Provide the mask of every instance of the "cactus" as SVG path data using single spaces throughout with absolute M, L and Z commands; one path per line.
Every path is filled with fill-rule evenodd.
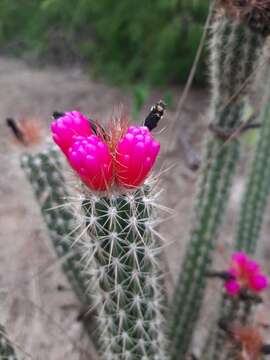
M 32 186 L 37 200 L 40 207 L 43 218 L 48 229 L 52 244 L 57 255 L 61 260 L 62 268 L 83 307 L 86 306 L 88 310 L 91 305 L 92 299 L 88 288 L 90 280 L 88 276 L 83 270 L 81 262 L 82 260 L 82 254 L 77 246 L 72 247 L 74 240 L 79 234 L 80 230 L 74 231 L 76 221 L 73 214 L 68 207 L 64 205 L 69 195 L 66 186 L 66 182 L 63 173 L 63 165 L 61 161 L 61 154 L 57 148 L 53 143 L 48 143 L 44 149 L 34 154 L 24 153 L 21 157 L 21 165 L 29 181 Z M 87 318 L 84 323 L 88 332 L 91 336 L 91 338 L 96 344 L 96 331 L 95 320 Z
M 251 254 L 255 253 L 257 242 L 260 236 L 261 229 L 264 215 L 269 196 L 270 188 L 270 136 L 270 86 L 269 86 L 266 104 L 261 112 L 260 117 L 261 129 L 260 129 L 254 157 L 248 177 L 243 198 L 235 239 L 235 246 L 237 250 L 243 250 Z
M 66 156 L 68 161 L 79 177 L 82 183 L 80 194 L 82 198 L 81 215 L 85 225 L 84 236 L 76 243 L 83 248 L 85 269 L 94 282 L 94 286 L 98 301 L 97 314 L 101 336 L 100 337 L 101 354 L 103 359 L 165 359 L 162 308 L 164 300 L 161 285 L 161 274 L 159 266 L 159 249 L 155 227 L 159 222 L 156 216 L 156 195 L 152 186 L 147 183 L 147 178 L 159 151 L 159 145 L 148 130 L 156 126 L 157 114 L 151 113 L 162 110 L 157 103 L 144 123 L 149 126 L 129 126 L 121 118 L 115 121 L 110 131 L 106 132 L 97 124 L 97 132 L 87 135 L 73 136 L 78 123 L 87 128 L 87 122 L 82 114 L 72 112 L 66 113 L 52 124 L 53 138 Z M 65 137 L 68 132 L 63 130 L 68 123 L 69 138 Z
M 164 359 L 163 349 L 162 320 L 162 292 L 160 286 L 160 271 L 158 265 L 158 250 L 154 227 L 157 221 L 154 212 L 154 205 L 155 197 L 150 187 L 144 186 L 130 193 L 100 197 L 96 195 L 88 195 L 83 202 L 88 237 L 84 241 L 86 261 L 94 255 L 95 268 L 90 268 L 91 275 L 96 278 L 98 286 L 101 306 L 98 312 L 98 318 L 102 332 L 103 355 L 105 359 Z
M 0 326 L 0 359 L 7 360 L 16 360 L 17 358 L 15 351 L 11 343 L 7 337 L 4 327 L 1 324 Z
M 258 136 L 255 153 L 251 165 L 249 174 L 246 181 L 245 190 L 242 201 L 239 219 L 237 226 L 234 242 L 235 249 L 247 252 L 251 254 L 255 253 L 261 230 L 264 215 L 269 197 L 270 187 L 269 188 L 270 178 L 270 152 L 269 148 L 270 138 L 270 88 L 268 83 L 268 87 L 264 99 L 264 106 L 259 117 L 259 122 L 261 125 Z M 244 325 L 251 319 L 256 308 L 255 304 L 251 301 L 243 303 L 239 298 L 233 299 L 224 293 L 218 310 L 219 314 L 219 318 L 225 319 L 229 323 L 236 321 Z M 213 334 L 214 340 L 214 351 L 210 358 L 213 359 L 221 359 L 221 349 L 224 349 L 224 343 L 227 339 L 226 335 L 221 329 L 217 329 L 216 333 Z M 269 79 L 269 63 L 265 73 L 267 79 Z
M 173 299 L 170 332 L 170 336 L 173 340 L 171 348 L 171 359 L 174 360 L 183 357 L 189 346 L 202 303 L 206 282 L 205 274 L 211 263 L 213 248 L 217 239 L 219 226 L 223 218 L 228 200 L 229 192 L 239 154 L 239 140 L 233 135 L 242 124 L 242 116 L 245 104 L 245 96 L 249 91 L 253 83 L 252 74 L 258 62 L 264 40 L 261 34 L 256 33 L 243 23 L 236 20 L 218 9 L 213 25 L 210 44 L 212 92 L 212 98 L 209 113 L 210 127 L 211 133 L 207 140 L 201 174 L 198 183 L 197 197 L 190 237 L 174 295 Z

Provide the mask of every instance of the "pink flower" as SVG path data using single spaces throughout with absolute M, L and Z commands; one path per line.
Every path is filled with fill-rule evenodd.
M 51 127 L 53 139 L 65 154 L 70 164 L 87 186 L 93 190 L 106 190 L 115 183 L 120 187 L 131 188 L 139 186 L 146 178 L 155 163 L 160 147 L 159 143 L 155 140 L 147 127 L 143 126 L 130 126 L 127 130 L 127 124 L 120 118 L 118 123 L 114 123 L 114 126 L 107 132 L 101 128 L 99 135 L 95 135 L 92 130 L 91 125 L 86 117 L 77 111 L 72 111 L 65 114 L 52 123 Z
M 113 179 L 112 170 L 112 157 L 109 151 L 108 145 L 101 140 L 98 136 L 93 135 L 89 136 L 78 136 L 74 138 L 74 143 L 69 149 L 67 155 L 70 164 L 80 177 L 83 182 L 90 188 L 93 190 L 106 190 L 110 185 Z
M 70 112 L 66 112 L 63 116 L 52 122 L 51 126 L 52 136 L 54 141 L 61 149 L 65 154 L 67 154 L 69 147 L 73 144 L 74 140 L 74 136 L 82 135 L 83 136 L 89 136 L 93 134 L 90 124 L 88 120 L 84 115 L 77 111 Z
M 262 273 L 260 267 L 258 263 L 251 259 L 250 259 L 248 255 L 242 252 L 237 252 L 232 255 L 231 260 L 232 264 L 231 268 L 227 272 L 235 278 L 226 281 L 224 285 L 226 290 L 229 295 L 237 295 L 243 289 L 247 289 L 253 292 L 258 293 L 265 289 L 268 285 L 268 280 L 266 276 Z
M 160 144 L 156 141 L 155 141 L 148 128 L 144 126 L 130 126 L 125 134 L 117 144 L 115 158 L 115 169 L 117 181 L 119 184 L 127 188 L 132 188 L 141 184 L 149 173 L 155 162 L 160 149 Z

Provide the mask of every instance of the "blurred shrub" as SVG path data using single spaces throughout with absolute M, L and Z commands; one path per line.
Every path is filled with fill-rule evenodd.
M 24 50 L 34 50 L 43 55 L 46 51 L 49 56 L 60 57 L 80 57 L 89 61 L 96 74 L 104 76 L 115 82 L 127 82 L 137 80 L 143 80 L 154 84 L 177 83 L 185 80 L 195 55 L 208 9 L 208 0 L 145 0 L 141 2 L 134 0 L 79 0 L 75 2 L 71 0 L 0 0 L 0 44 L 9 47 L 17 52 Z M 200 66 L 196 81 L 201 81 L 203 77 L 202 64 Z

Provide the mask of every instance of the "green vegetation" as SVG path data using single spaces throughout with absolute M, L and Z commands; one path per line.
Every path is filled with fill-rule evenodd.
M 76 2 L 69 0 L 39 0 L 15 1 L 2 0 L 0 4 L 0 42 L 1 48 L 17 54 L 29 51 L 35 55 L 46 55 L 46 60 L 51 58 L 55 61 L 71 61 L 78 58 L 90 63 L 94 73 L 99 76 L 105 77 L 111 81 L 121 83 L 133 81 L 145 81 L 155 84 L 177 83 L 185 81 L 195 55 L 201 35 L 208 8 L 208 1 L 202 0 L 147 0 L 139 3 L 134 0 L 120 0 L 116 1 L 104 0 L 80 0 Z M 203 62 L 201 62 L 196 80 L 200 82 L 204 79 Z

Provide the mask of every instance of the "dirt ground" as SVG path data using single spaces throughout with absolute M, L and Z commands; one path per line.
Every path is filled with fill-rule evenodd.
M 48 129 L 52 111 L 77 109 L 89 113 L 104 121 L 123 104 L 128 110 L 132 105 L 132 97 L 129 91 L 117 89 L 96 81 L 92 81 L 77 67 L 62 70 L 54 68 L 34 69 L 19 60 L 0 58 L 0 216 L 0 322 L 5 325 L 12 341 L 16 344 L 22 359 L 47 360 L 59 360 L 94 359 L 86 337 L 83 332 L 82 325 L 77 319 L 80 307 L 58 265 L 48 266 L 56 257 L 50 248 L 48 236 L 30 187 L 19 166 L 18 159 L 23 149 L 14 144 L 5 123 L 5 118 L 11 116 L 16 118 L 33 117 L 42 121 L 44 128 Z M 191 205 L 195 190 L 196 173 L 188 169 L 185 159 L 185 148 L 179 141 L 179 134 L 185 132 L 190 136 L 194 148 L 199 154 L 202 137 L 207 130 L 207 122 L 203 117 L 208 101 L 208 96 L 205 90 L 192 90 L 182 112 L 181 117 L 172 128 L 174 114 L 170 110 L 163 121 L 163 130 L 158 136 L 163 148 L 159 168 L 165 169 L 161 180 L 164 192 L 160 200 L 163 204 L 174 210 L 174 216 L 163 224 L 160 230 L 165 240 L 164 252 L 169 268 L 166 278 L 167 289 L 170 295 L 181 262 L 189 226 Z M 245 178 L 239 172 L 233 190 L 227 219 L 223 227 L 221 239 L 217 254 L 217 266 L 222 269 L 222 261 L 228 250 Z M 270 226 L 270 218 L 268 214 L 260 252 L 264 254 L 265 264 L 270 271 L 270 265 L 265 262 L 270 253 L 270 247 L 266 245 Z M 150 106 L 162 97 L 164 91 L 160 90 L 152 93 L 148 104 L 144 107 L 142 117 L 146 114 Z M 209 302 L 216 287 L 212 286 L 205 302 Z M 183 89 L 173 89 L 176 101 Z M 207 322 L 209 311 L 202 318 L 202 323 Z M 59 286 L 65 289 L 59 292 Z

